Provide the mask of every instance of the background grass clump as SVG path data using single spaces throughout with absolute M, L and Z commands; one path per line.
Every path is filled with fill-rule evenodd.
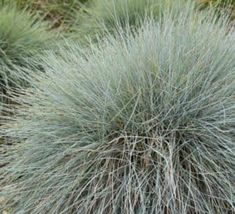
M 24 59 L 25 55 L 26 57 L 30 56 L 41 48 L 46 46 L 45 43 L 49 37 L 49 33 L 47 31 L 47 27 L 48 27 L 45 23 L 41 22 L 39 18 L 23 10 L 19 10 L 15 7 L 4 6 L 0 8 L 0 17 L 1 15 L 0 24 L 0 65 L 11 64 L 19 64 L 23 65 L 25 60 Z
M 4 154 L 3 159 L 8 165 L 0 169 L 2 193 L 6 200 L 6 207 L 12 207 L 12 213 L 32 213 L 36 214 L 65 213 L 110 213 L 117 214 L 144 213 L 148 214 L 177 213 L 187 214 L 196 213 L 232 213 L 234 209 L 235 190 L 234 186 L 235 164 L 234 142 L 235 110 L 235 41 L 234 32 L 228 32 L 226 23 L 216 18 L 210 18 L 200 13 L 195 17 L 191 6 L 180 13 L 177 18 L 168 14 L 162 18 L 161 22 L 149 21 L 143 23 L 137 33 L 120 32 L 120 36 L 106 38 L 105 42 L 93 47 L 91 51 L 82 51 L 73 43 L 69 49 L 61 48 L 60 54 L 50 53 L 43 57 L 45 74 L 39 75 L 32 83 L 33 87 L 14 98 L 20 105 L 15 115 L 10 116 L 1 130 L 2 135 L 9 138 L 15 145 L 8 149 L 8 153 Z
M 77 20 L 71 28 L 72 36 L 79 39 L 80 41 L 85 42 L 88 40 L 96 41 L 98 37 L 102 37 L 110 33 L 114 34 L 120 28 L 124 29 L 128 26 L 133 30 L 137 29 L 145 18 L 150 17 L 160 19 L 164 10 L 166 12 L 167 7 L 169 9 L 173 5 L 179 9 L 181 4 L 185 0 L 181 1 L 176 0 L 175 2 L 170 0 L 94 0 L 87 6 L 82 9 L 77 15 L 76 21 Z
M 44 23 L 36 16 L 32 15 L 25 11 L 17 9 L 14 5 L 2 6 L 1 4 L 0 11 L 0 77 L 0 104 L 5 99 L 3 97 L 11 87 L 14 87 L 18 85 L 23 85 L 25 82 L 25 77 L 26 73 L 23 72 L 21 68 L 25 67 L 30 68 L 34 68 L 33 58 L 37 58 L 37 56 L 44 48 L 49 47 L 49 42 L 52 37 L 50 33 L 47 31 L 48 25 Z

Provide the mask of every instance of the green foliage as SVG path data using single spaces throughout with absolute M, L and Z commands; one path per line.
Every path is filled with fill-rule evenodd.
M 32 15 L 25 11 L 18 10 L 15 6 L 1 6 L 0 9 L 0 75 L 0 104 L 5 100 L 4 96 L 9 88 L 25 82 L 25 75 L 26 73 L 22 71 L 21 67 L 34 67 L 33 60 L 34 56 L 36 58 L 39 53 L 46 47 L 48 47 L 48 42 L 52 36 L 46 31 L 48 26 L 40 21 L 37 17 Z
M 2 66 L 9 63 L 18 64 L 24 64 L 25 62 L 24 57 L 30 56 L 37 51 L 42 48 L 49 37 L 47 30 L 46 32 L 47 26 L 39 21 L 37 17 L 31 15 L 24 11 L 20 11 L 15 8 L 4 7 L 0 9 L 0 17 L 1 15 L 0 24 L 0 65 Z
M 170 14 L 163 16 L 161 22 L 145 21 L 137 33 L 119 31 L 119 36 L 106 38 L 105 42 L 93 47 L 87 51 L 81 50 L 79 46 L 71 43 L 70 48 L 61 48 L 59 54 L 49 53 L 43 57 L 46 74 L 42 74 L 32 82 L 33 87 L 27 90 L 20 96 L 15 96 L 15 101 L 21 104 L 15 115 L 10 116 L 1 130 L 2 136 L 9 138 L 11 143 L 15 143 L 0 161 L 10 164 L 0 169 L 0 185 L 3 185 L 2 194 L 5 198 L 7 207 L 12 207 L 12 213 L 28 213 L 41 214 L 64 213 L 68 214 L 77 213 L 149 214 L 176 213 L 188 214 L 195 213 L 232 213 L 234 209 L 235 193 L 234 179 L 235 171 L 234 135 L 235 119 L 235 41 L 234 32 L 228 32 L 226 23 L 211 15 L 206 16 L 202 13 L 193 14 L 193 6 L 188 6 L 176 17 Z
M 35 16 L 31 15 L 25 11 L 21 11 L 14 8 L 7 7 L 3 7 L 0 11 L 0 63 L 1 69 L 5 66 L 18 65 L 24 66 L 29 63 L 27 62 L 28 58 L 35 54 L 41 49 L 46 47 L 46 43 L 51 37 L 47 30 L 47 24 L 43 23 Z
M 142 21 L 146 18 L 151 17 L 155 19 L 160 19 L 164 10 L 166 12 L 167 7 L 169 10 L 173 4 L 175 9 L 178 2 L 177 9 L 180 9 L 181 4 L 185 0 L 178 0 L 174 1 L 168 0 L 95 0 L 87 7 L 83 8 L 80 13 L 78 13 L 77 21 L 71 29 L 73 36 L 79 39 L 80 41 L 85 42 L 90 38 L 94 41 L 100 36 L 104 36 L 107 32 L 111 33 L 115 33 L 120 27 L 124 29 L 128 26 L 131 28 L 135 29 L 139 27 Z

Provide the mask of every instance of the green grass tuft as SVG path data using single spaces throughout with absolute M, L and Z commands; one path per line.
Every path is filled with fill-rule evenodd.
M 174 4 L 174 8 L 179 10 L 183 9 L 183 4 L 184 0 L 176 0 L 175 2 L 170 0 L 93 0 L 88 6 L 83 8 L 80 13 L 77 14 L 77 21 L 71 28 L 72 36 L 79 39 L 80 41 L 85 43 L 89 40 L 96 41 L 98 37 L 102 37 L 108 33 L 115 33 L 120 27 L 124 29 L 128 26 L 134 30 L 140 27 L 142 21 L 146 18 L 150 17 L 155 19 L 159 19 L 163 15 L 163 11 L 170 9 Z
M 38 17 L 31 15 L 28 12 L 19 10 L 15 8 L 6 7 L 0 8 L 0 17 L 1 15 L 0 24 L 0 66 L 3 66 L 11 64 L 24 65 L 27 57 L 31 56 L 41 48 L 46 46 L 45 44 L 49 37 L 49 33 L 47 31 L 47 26 L 38 19 Z
M 49 46 L 48 43 L 52 37 L 47 31 L 48 25 L 40 21 L 38 17 L 32 15 L 25 11 L 19 10 L 14 6 L 1 6 L 0 9 L 0 75 L 0 104 L 4 99 L 3 97 L 11 87 L 15 87 L 17 85 L 21 85 L 25 83 L 25 74 L 21 68 L 24 67 L 34 67 L 33 58 L 37 58 L 37 55 L 45 48 Z
M 170 14 L 162 17 L 161 22 L 147 21 L 143 23 L 137 33 L 119 30 L 119 36 L 106 38 L 104 42 L 92 47 L 87 51 L 81 50 L 76 44 L 71 44 L 69 48 L 61 48 L 58 54 L 50 53 L 42 58 L 46 74 L 42 74 L 32 82 L 33 88 L 24 91 L 22 95 L 14 98 L 20 105 L 15 115 L 10 116 L 1 130 L 2 136 L 9 138 L 9 142 L 14 144 L 0 160 L 10 164 L 0 169 L 0 185 L 4 186 L 1 193 L 6 202 L 6 207 L 12 207 L 12 213 L 50 214 L 54 213 L 115 214 L 146 214 L 179 213 L 183 214 L 224 213 L 228 214 L 234 212 L 235 192 L 235 155 L 234 150 L 235 136 L 234 132 L 235 122 L 235 41 L 234 32 L 228 31 L 227 22 L 199 12 L 194 16 L 194 6 L 188 6 L 176 17 Z

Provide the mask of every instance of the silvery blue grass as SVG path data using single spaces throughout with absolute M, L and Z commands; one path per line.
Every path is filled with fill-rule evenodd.
M 92 2 L 87 6 L 82 8 L 80 13 L 77 14 L 77 17 L 75 22 L 71 28 L 72 33 L 71 35 L 76 38 L 81 42 L 87 44 L 91 39 L 93 43 L 107 34 L 113 34 L 121 28 L 126 30 L 128 28 L 134 30 L 140 27 L 142 22 L 146 17 L 150 17 L 158 21 L 163 14 L 163 13 L 167 13 L 167 10 L 174 9 L 174 13 L 178 13 L 175 11 L 183 10 L 184 6 L 183 5 L 184 0 L 174 0 L 176 1 L 168 0 L 97 0 Z
M 32 88 L 24 91 L 22 95 L 15 97 L 15 101 L 20 104 L 16 114 L 8 117 L 0 133 L 13 144 L 0 161 L 8 164 L 0 169 L 0 185 L 4 186 L 1 193 L 5 199 L 5 207 L 11 207 L 13 214 L 76 214 L 121 214 L 158 214 L 233 213 L 235 198 L 235 151 L 235 33 L 228 30 L 226 22 L 200 12 L 195 12 L 189 5 L 176 17 L 172 14 L 165 16 L 158 22 L 147 19 L 136 33 L 119 30 L 119 36 L 108 36 L 103 43 L 91 46 L 89 50 L 82 50 L 73 42 L 68 48 L 63 48 L 57 53 L 49 53 L 43 57 L 45 74 L 39 75 L 32 83 Z

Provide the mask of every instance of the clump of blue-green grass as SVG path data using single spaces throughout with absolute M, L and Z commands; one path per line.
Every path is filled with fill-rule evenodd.
M 11 89 L 16 87 L 25 85 L 26 81 L 25 76 L 28 76 L 27 72 L 23 71 L 22 68 L 31 68 L 31 72 L 33 72 L 35 66 L 34 60 L 43 50 L 49 46 L 49 42 L 52 37 L 48 31 L 48 24 L 41 21 L 39 17 L 35 16 L 24 10 L 18 10 L 14 4 L 7 5 L 3 4 L 5 5 L 1 5 L 0 12 L 0 105 L 6 100 L 4 97 Z
M 40 21 L 39 17 L 32 15 L 25 11 L 19 10 L 15 6 L 10 7 L 6 6 L 0 9 L 0 17 L 1 15 L 0 24 L 0 64 L 1 68 L 8 66 L 17 65 L 24 66 L 29 63 L 28 58 L 31 57 L 43 48 L 48 47 L 46 43 L 51 36 L 47 30 L 48 29 L 48 25 Z
M 93 42 L 102 37 L 110 33 L 115 34 L 121 28 L 123 29 L 130 28 L 134 30 L 138 29 L 141 25 L 141 23 L 146 17 L 150 17 L 154 19 L 159 20 L 162 15 L 168 10 L 174 8 L 176 14 L 176 10 L 182 10 L 183 8 L 182 0 L 177 0 L 174 2 L 170 0 L 95 0 L 81 9 L 81 11 L 77 15 L 76 21 L 70 29 L 72 37 L 77 38 L 80 42 L 85 43 L 89 43 L 90 39 Z
M 1 194 L 6 198 L 6 207 L 11 207 L 13 213 L 50 214 L 54 213 L 115 214 L 145 214 L 180 213 L 184 214 L 203 213 L 230 213 L 234 212 L 235 193 L 234 178 L 235 172 L 235 130 L 235 33 L 228 30 L 226 21 L 194 11 L 192 6 L 188 6 L 176 17 L 170 14 L 162 18 L 160 22 L 147 19 L 136 33 L 120 30 L 119 35 L 107 37 L 103 43 L 99 43 L 86 51 L 71 43 L 70 48 L 61 48 L 59 55 L 52 52 L 43 57 L 45 74 L 41 74 L 31 83 L 33 87 L 24 91 L 21 95 L 14 98 L 20 105 L 15 115 L 9 116 L 1 130 L 2 135 L 14 144 L 2 158 L 8 165 L 0 169 L 0 185 L 4 186 Z

